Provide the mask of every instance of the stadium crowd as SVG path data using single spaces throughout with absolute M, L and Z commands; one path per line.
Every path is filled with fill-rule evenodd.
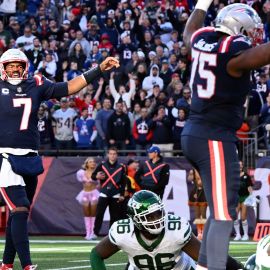
M 32 0 L 30 1 L 17 1 L 16 14 L 0 14 L 0 55 L 9 48 L 20 48 L 30 60 L 29 75 L 41 73 L 53 81 L 68 81 L 98 64 L 108 56 L 114 56 L 120 60 L 121 67 L 105 75 L 86 87 L 77 95 L 59 100 L 51 100 L 41 105 L 38 115 L 39 121 L 38 125 L 41 137 L 41 149 L 103 149 L 115 145 L 119 150 L 131 149 L 144 150 L 153 144 L 158 146 L 162 151 L 168 151 L 165 155 L 169 155 L 171 150 L 181 150 L 180 135 L 188 117 L 191 99 L 191 91 L 189 87 L 190 68 L 191 60 L 182 39 L 183 29 L 196 1 L 192 0 L 149 1 L 135 0 L 94 0 Z M 253 87 L 247 100 L 246 121 L 243 130 L 247 131 L 256 129 L 261 123 L 260 135 L 265 135 L 264 147 L 270 149 L 270 91 L 269 68 L 268 66 L 253 73 L 251 80 Z M 260 15 L 264 24 L 264 40 L 270 41 L 270 1 L 258 0 L 251 1 L 215 0 L 207 16 L 206 24 L 211 25 L 219 10 L 228 3 L 240 2 L 250 4 Z

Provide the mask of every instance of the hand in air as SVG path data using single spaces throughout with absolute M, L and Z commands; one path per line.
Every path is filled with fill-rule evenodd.
M 114 67 L 118 68 L 119 67 L 120 67 L 119 61 L 116 58 L 112 57 L 108 57 L 100 64 L 100 68 L 102 72 L 105 71 L 109 70 Z

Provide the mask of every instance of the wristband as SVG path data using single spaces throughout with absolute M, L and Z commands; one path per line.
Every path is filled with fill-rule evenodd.
M 200 9 L 206 12 L 207 12 L 208 9 L 213 1 L 214 0 L 198 0 L 196 5 L 195 8 L 196 9 Z
M 92 68 L 89 70 L 83 73 L 82 75 L 84 78 L 87 84 L 90 84 L 92 81 L 94 79 L 100 75 L 101 74 L 101 70 L 99 66 L 95 66 L 97 67 Z

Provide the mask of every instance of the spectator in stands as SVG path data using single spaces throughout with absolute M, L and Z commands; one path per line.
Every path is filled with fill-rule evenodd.
M 110 90 L 114 99 L 115 103 L 114 104 L 114 108 L 116 108 L 117 101 L 118 103 L 120 99 L 125 103 L 128 109 L 132 108 L 131 107 L 131 100 L 133 97 L 135 93 L 135 82 L 132 74 L 129 74 L 129 90 L 127 93 L 126 88 L 124 85 L 120 85 L 119 87 L 119 91 L 117 91 L 115 87 L 114 76 L 115 72 L 111 72 L 110 77 Z
M 152 141 L 154 145 L 158 146 L 162 151 L 165 151 L 164 156 L 169 157 L 172 155 L 171 152 L 173 149 L 173 143 L 172 126 L 172 122 L 170 118 L 166 114 L 166 110 L 165 106 L 161 105 L 158 108 L 157 113 L 153 118 L 153 123 L 151 128 L 153 129 L 153 137 Z
M 240 188 L 238 193 L 239 195 L 239 200 L 238 205 L 236 210 L 237 212 L 237 217 L 240 214 L 244 235 L 241 237 L 240 230 L 240 222 L 237 218 L 234 222 L 234 227 L 236 235 L 234 239 L 235 241 L 242 240 L 244 241 L 249 240 L 248 231 L 247 210 L 247 206 L 245 205 L 245 201 L 250 194 L 252 194 L 252 188 L 253 184 L 250 176 L 246 171 L 243 165 L 242 161 L 239 162 L 240 168 Z
M 90 53 L 91 49 L 88 39 L 87 41 L 85 37 L 84 39 L 83 32 L 81 30 L 77 30 L 76 32 L 76 36 L 75 40 L 71 43 L 68 51 L 69 55 L 70 55 L 73 49 L 77 43 L 80 43 L 82 48 L 85 55 L 88 56 Z
M 111 42 L 110 43 L 109 35 L 107 33 L 103 33 L 100 38 L 100 42 L 98 46 L 98 47 L 101 52 L 105 50 L 107 51 L 110 56 L 114 55 L 115 49 Z
M 107 149 L 107 143 L 106 138 L 108 131 L 108 120 L 113 112 L 113 111 L 111 108 L 111 100 L 107 98 L 104 98 L 102 106 L 102 109 L 97 113 L 95 123 L 96 121 L 97 137 L 97 148 L 100 149 Z
M 136 149 L 141 151 L 150 148 L 152 141 L 153 132 L 151 128 L 152 124 L 152 120 L 148 113 L 148 112 L 147 108 L 143 107 L 141 109 L 141 117 L 137 119 L 134 123 L 132 131 L 132 134 L 135 141 Z M 139 153 L 139 155 L 143 155 L 145 153 Z
M 137 50 L 137 48 L 132 42 L 130 37 L 130 33 L 129 31 L 125 31 L 121 34 L 120 39 L 121 37 L 121 42 L 119 46 L 117 48 L 117 53 L 119 54 L 120 58 L 120 62 L 124 64 L 123 65 L 122 67 L 124 71 L 125 69 L 125 68 L 128 63 L 132 58 L 132 54 Z
M 68 81 L 71 80 L 76 77 L 82 74 L 82 71 L 78 69 L 78 62 L 76 60 L 72 60 L 70 63 L 70 69 L 67 73 L 67 79 Z
M 160 148 L 156 146 L 152 146 L 147 150 L 148 154 L 149 160 L 145 160 L 135 176 L 135 179 L 141 190 L 142 189 L 149 190 L 156 193 L 162 199 L 164 194 L 165 188 L 169 181 L 170 173 L 170 168 L 169 164 L 165 163 L 161 154 Z
M 95 141 L 97 134 L 97 133 L 94 120 L 88 116 L 88 108 L 86 107 L 82 109 L 81 113 L 81 117 L 75 121 L 73 136 L 77 146 L 77 149 L 86 149 L 93 150 L 95 147 Z
M 164 83 L 162 79 L 159 76 L 159 69 L 158 65 L 153 65 L 150 70 L 150 75 L 144 78 L 146 79 L 143 80 L 142 87 L 143 89 L 147 91 L 147 97 L 151 96 L 153 92 L 153 86 L 155 85 L 159 85 L 161 90 L 163 90 Z
M 185 86 L 183 89 L 182 94 L 183 92 L 183 97 L 179 99 L 178 99 L 176 104 L 177 108 L 184 108 L 187 112 L 188 114 L 190 110 L 191 100 L 191 91 L 189 87 L 190 86 Z
M 110 146 L 112 146 L 116 147 L 120 150 L 126 150 L 130 142 L 130 121 L 128 115 L 123 112 L 123 101 L 121 100 L 116 103 L 116 105 L 115 112 L 112 113 L 108 120 L 107 135 L 107 139 Z
M 7 49 L 8 48 L 10 44 L 10 40 L 12 37 L 10 31 L 8 31 L 4 29 L 4 25 L 2 20 L 0 20 L 0 40 L 1 40 L 3 44 L 5 49 Z
M 206 222 L 206 215 L 207 203 L 202 183 L 201 178 L 197 170 L 193 169 L 191 171 L 190 169 L 188 176 L 188 180 L 193 186 L 193 188 L 189 196 L 189 206 L 193 207 L 195 212 L 195 218 L 193 223 L 196 225 L 197 229 L 197 238 L 202 241 L 204 225 Z
M 188 117 L 186 110 L 183 108 L 179 108 L 177 111 L 177 116 L 174 120 L 173 131 L 173 149 L 176 150 L 182 150 L 181 145 L 181 134 Z M 179 155 L 178 153 L 177 155 Z
M 107 156 L 107 160 L 100 163 L 96 168 L 92 175 L 92 180 L 100 180 L 100 195 L 98 200 L 96 218 L 94 228 L 94 232 L 96 236 L 100 235 L 100 231 L 102 226 L 104 213 L 107 207 L 109 207 L 110 219 L 110 225 L 123 217 L 122 208 L 123 210 L 122 204 L 124 200 L 124 196 L 126 184 L 126 172 L 124 166 L 118 162 L 118 150 L 114 147 L 108 148 Z
M 163 80 L 164 84 L 164 89 L 166 89 L 168 85 L 171 81 L 172 72 L 169 66 L 169 63 L 167 59 L 163 59 L 162 61 L 162 65 L 160 73 L 160 78 Z
M 55 77 L 57 69 L 57 66 L 55 61 L 51 52 L 47 51 L 46 53 L 45 51 L 45 56 L 43 60 L 40 62 L 39 63 L 37 69 L 43 75 L 49 79 L 53 80 L 54 76 Z
M 52 115 L 53 123 L 53 128 L 55 140 L 55 144 L 57 149 L 73 149 L 74 145 L 73 131 L 74 127 L 74 122 L 77 117 L 77 113 L 74 109 L 70 108 L 69 107 L 68 99 L 66 97 L 62 97 L 60 101 L 60 109 L 56 110 Z
M 86 60 L 86 56 L 83 50 L 82 46 L 80 42 L 77 42 L 73 48 L 70 52 L 69 57 L 69 61 L 72 62 L 76 62 L 78 66 L 78 70 L 81 71 L 83 70 L 84 64 Z
M 34 70 L 36 70 L 38 69 L 38 65 L 43 59 L 44 54 L 44 50 L 42 48 L 39 38 L 34 38 L 33 41 L 33 48 L 29 50 L 28 49 L 25 53 L 28 58 L 31 62 L 31 63 L 34 67 Z
M 96 236 L 94 233 L 94 228 L 96 213 L 96 209 L 99 196 L 99 192 L 98 190 L 99 186 L 99 181 L 92 179 L 92 175 L 95 170 L 96 166 L 96 161 L 92 158 L 87 158 L 82 166 L 82 169 L 78 170 L 76 174 L 76 177 L 79 182 L 83 184 L 83 190 L 76 196 L 76 200 L 83 206 L 84 221 L 86 232 L 85 240 L 92 240 L 96 238 Z
M 97 101 L 98 101 L 101 94 L 104 82 L 104 79 L 101 77 L 98 82 L 99 87 L 98 88 L 93 98 L 91 96 L 94 95 L 87 91 L 83 96 L 83 100 L 79 97 L 75 97 L 75 100 L 76 106 L 79 110 L 81 112 L 83 108 L 88 108 L 88 117 L 93 118 L 93 112 Z
M 47 107 L 45 104 L 41 104 L 38 111 L 38 129 L 40 137 L 40 149 L 42 150 L 46 150 L 51 149 L 54 138 L 53 135 L 52 124 L 50 112 L 49 112 Z
M 35 37 L 32 33 L 32 31 L 31 26 L 27 25 L 25 25 L 23 33 L 23 35 L 18 37 L 16 40 L 16 45 L 20 47 L 20 45 L 22 45 L 25 51 L 29 50 L 33 48 L 33 41 Z

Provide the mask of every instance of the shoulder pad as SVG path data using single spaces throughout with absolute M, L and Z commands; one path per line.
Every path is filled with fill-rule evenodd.
M 38 73 L 39 74 L 36 74 L 32 77 L 35 79 L 37 87 L 38 86 L 45 84 L 44 83 L 44 79 L 42 74 Z

